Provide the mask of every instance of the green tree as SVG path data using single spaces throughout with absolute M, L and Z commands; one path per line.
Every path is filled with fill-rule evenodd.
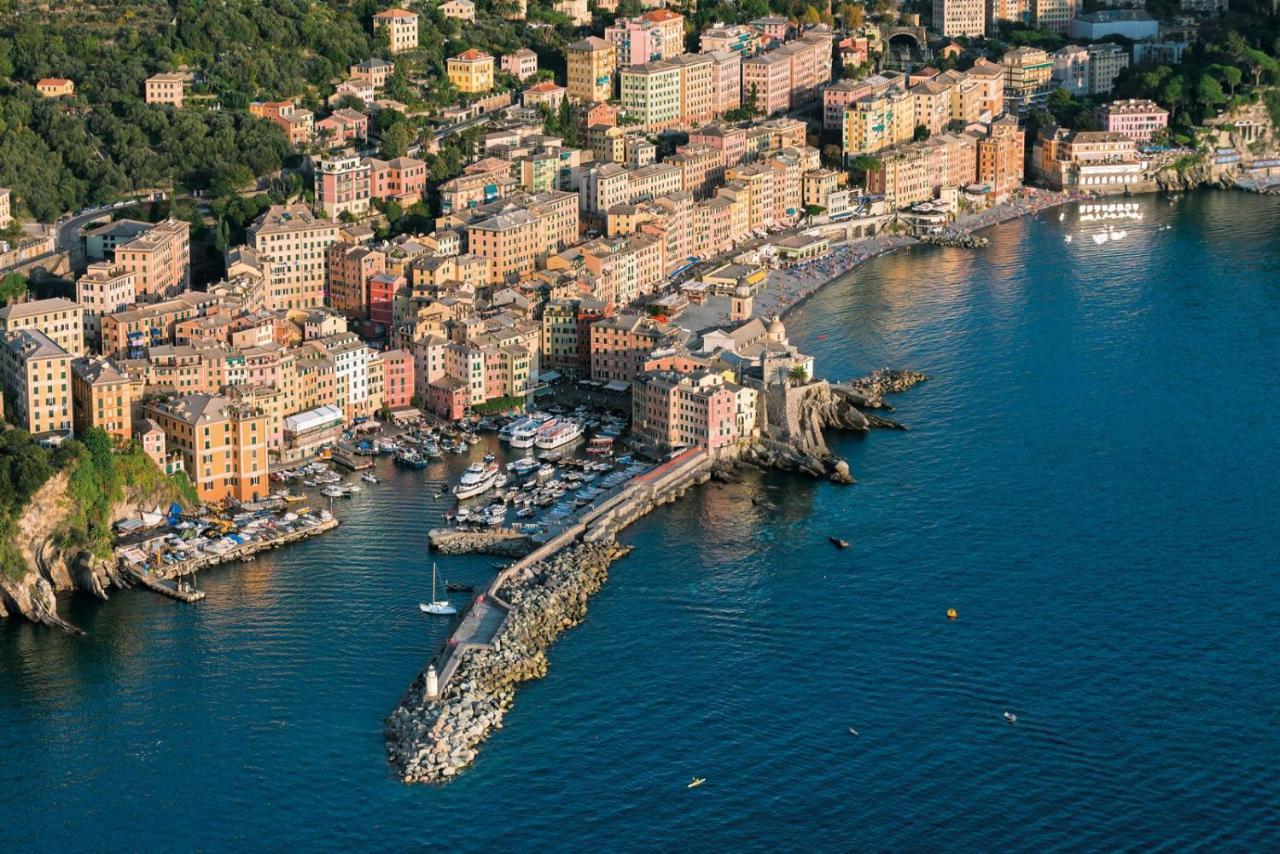
M 21 300 L 26 296 L 28 289 L 27 280 L 19 274 L 11 272 L 0 279 L 0 301 L 6 306 Z

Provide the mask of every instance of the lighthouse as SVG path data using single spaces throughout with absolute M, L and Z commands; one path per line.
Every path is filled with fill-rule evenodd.
M 432 663 L 428 668 L 426 676 L 426 693 L 429 698 L 433 698 L 437 697 L 439 692 L 438 677 L 435 667 Z

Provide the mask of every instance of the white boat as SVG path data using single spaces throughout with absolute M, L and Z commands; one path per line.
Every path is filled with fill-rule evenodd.
M 539 468 L 540 463 L 531 457 L 524 457 L 507 465 L 507 469 L 517 475 L 524 475 Z
M 546 424 L 554 422 L 555 418 L 548 421 L 531 417 L 526 419 L 512 429 L 510 436 L 509 443 L 513 448 L 528 448 L 533 447 L 536 436 L 540 428 Z
M 1073 236 L 1069 234 L 1065 235 L 1064 239 L 1066 243 L 1070 244 L 1073 240 Z
M 472 463 L 462 476 L 458 485 L 454 487 L 453 493 L 458 499 L 462 500 L 482 494 L 495 486 L 498 476 L 498 468 L 496 464 L 485 465 L 481 463 Z
M 1016 724 L 1017 720 L 1017 716 L 1015 714 L 1008 711 L 1003 712 L 1003 717 L 1009 724 Z
M 1096 233 L 1092 235 L 1093 243 L 1100 245 L 1108 242 L 1109 238 L 1106 233 Z
M 321 491 L 321 495 L 331 498 L 345 497 L 346 493 L 342 488 L 331 485 L 326 485 Z
M 379 482 L 378 478 L 374 475 L 370 473 L 365 473 L 361 475 L 361 479 L 368 483 L 375 484 Z
M 574 441 L 582 436 L 582 428 L 576 421 L 565 420 L 554 424 L 549 430 L 544 428 L 540 429 L 535 440 L 536 446 L 541 449 L 549 449 L 561 447 Z
M 436 615 L 452 615 L 457 613 L 456 608 L 450 604 L 447 599 L 437 599 L 437 571 L 436 566 L 433 562 L 432 571 L 433 575 L 432 582 L 432 600 L 428 603 L 420 603 L 419 607 L 423 612 Z

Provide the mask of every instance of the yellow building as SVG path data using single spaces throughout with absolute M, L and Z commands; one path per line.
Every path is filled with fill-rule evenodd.
M 873 154 L 890 146 L 908 142 L 914 137 L 915 119 L 913 97 L 909 92 L 892 90 L 880 95 L 859 99 L 846 108 L 843 121 L 843 146 L 846 159 L 866 154 Z
M 617 52 L 615 46 L 596 36 L 592 36 L 571 44 L 566 48 L 567 70 L 567 94 L 570 99 L 584 103 L 607 102 L 613 95 L 613 77 L 617 64 Z
M 461 93 L 476 94 L 487 92 L 493 87 L 495 66 L 494 58 L 485 52 L 474 49 L 470 49 L 447 60 L 447 74 L 450 81 Z
M 399 53 L 416 49 L 418 45 L 418 15 L 404 9 L 394 8 L 373 15 L 373 25 L 375 32 L 386 31 L 390 52 Z
M 73 95 L 75 91 L 75 86 L 73 81 L 63 78 L 44 78 L 37 81 L 36 86 L 38 93 L 42 96 L 48 98 L 64 97 Z
M 72 379 L 73 423 L 76 434 L 81 434 L 89 428 L 96 427 L 105 431 L 121 444 L 127 443 L 132 437 L 132 420 L 131 411 L 133 396 L 131 379 L 119 370 L 111 360 L 100 358 L 80 358 L 72 362 Z
M 85 311 L 81 305 L 63 298 L 51 298 L 10 305 L 0 310 L 0 333 L 10 333 L 26 329 L 40 331 L 65 351 L 77 357 L 85 353 L 83 317 Z
M 6 396 L 14 403 L 8 415 L 13 422 L 35 436 L 72 433 L 71 356 L 48 336 L 36 329 L 23 329 L 15 332 L 6 332 L 3 336 L 4 347 L 0 347 L 0 375 Z

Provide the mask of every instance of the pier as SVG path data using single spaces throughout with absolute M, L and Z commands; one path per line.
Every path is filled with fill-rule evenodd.
M 206 592 L 198 590 L 187 582 L 160 578 L 148 572 L 129 567 L 126 572 L 129 579 L 159 594 L 187 603 L 195 603 L 205 598 Z

